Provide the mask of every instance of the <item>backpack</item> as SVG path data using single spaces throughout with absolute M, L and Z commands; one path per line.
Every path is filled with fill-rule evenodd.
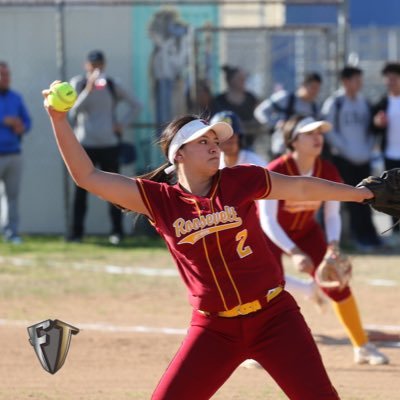
M 334 121 L 334 129 L 335 131 L 340 133 L 340 117 L 339 119 L 341 109 L 343 104 L 344 98 L 344 97 L 342 94 L 341 96 L 337 96 L 334 101 L 335 112 Z

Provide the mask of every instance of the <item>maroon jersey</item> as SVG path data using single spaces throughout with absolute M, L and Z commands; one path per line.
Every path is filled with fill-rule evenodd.
M 287 234 L 292 234 L 301 231 L 304 233 L 313 228 L 318 224 L 315 218 L 316 213 L 322 205 L 322 201 L 307 201 L 279 200 L 277 220 L 279 224 Z M 268 170 L 287 175 L 300 175 L 296 163 L 291 154 L 286 154 L 270 162 L 267 167 Z M 328 161 L 317 158 L 312 172 L 312 176 L 325 179 L 336 182 L 343 182 L 336 167 Z
M 271 183 L 268 171 L 261 167 L 249 165 L 241 165 L 236 167 L 222 169 L 215 175 L 209 194 L 203 197 L 188 193 L 178 184 L 174 186 L 142 179 L 137 179 L 142 198 L 151 216 L 152 223 L 165 240 L 188 289 L 190 302 L 195 308 L 211 312 L 223 311 L 265 296 L 268 290 L 284 283 L 280 267 L 271 255 L 268 245 L 257 215 L 255 200 L 266 198 L 271 191 Z

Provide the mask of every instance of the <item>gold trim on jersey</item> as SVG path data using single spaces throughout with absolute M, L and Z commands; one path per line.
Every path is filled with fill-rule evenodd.
M 218 291 L 222 301 L 225 309 L 227 310 L 228 308 L 221 288 L 214 270 L 208 253 L 207 246 L 204 235 L 202 238 L 202 242 L 207 262 L 209 267 Z M 194 198 L 194 204 L 197 212 L 200 218 L 201 215 L 201 211 L 197 203 Z
M 291 163 L 290 165 L 290 160 L 294 160 L 287 154 L 285 155 L 284 156 L 284 160 L 287 170 L 290 176 L 291 175 L 297 175 L 293 169 Z
M 143 185 L 142 179 L 140 178 L 136 178 L 136 181 L 139 189 L 142 194 L 142 198 L 150 214 L 151 220 L 155 222 L 154 213 L 152 209 L 151 204 L 149 200 Z
M 221 259 L 222 259 L 224 266 L 224 267 L 233 287 L 238 300 L 240 306 L 242 304 L 242 300 L 239 291 L 231 274 L 227 263 L 224 257 L 222 249 L 220 242 L 218 230 L 216 233 L 217 244 Z M 241 217 L 237 217 L 240 219 L 240 224 L 236 226 L 241 225 L 242 221 Z M 214 208 L 212 203 L 211 202 L 211 208 L 214 212 Z M 226 306 L 225 304 L 225 308 L 227 308 Z M 236 215 L 236 210 L 235 213 Z
M 217 178 L 215 182 L 214 187 L 212 187 L 210 192 L 210 196 L 209 197 L 211 202 L 213 200 L 216 194 L 217 189 L 218 189 L 221 176 L 221 172 L 219 169 L 218 173 Z
M 266 189 L 263 195 L 262 196 L 257 198 L 256 200 L 263 199 L 264 199 L 270 194 L 271 190 L 271 179 L 269 171 L 265 168 L 263 168 L 265 173 L 266 183 Z

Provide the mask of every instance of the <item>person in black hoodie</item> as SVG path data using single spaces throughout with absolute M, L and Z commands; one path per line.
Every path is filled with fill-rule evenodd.
M 246 88 L 247 74 L 242 68 L 226 65 L 221 67 L 224 73 L 227 87 L 225 91 L 215 96 L 213 99 L 210 107 L 211 115 L 212 116 L 219 112 L 228 110 L 234 112 L 241 120 L 246 134 L 244 138 L 245 144 L 248 146 L 252 146 L 258 131 L 260 125 L 256 120 L 253 114 L 259 100 L 255 95 Z

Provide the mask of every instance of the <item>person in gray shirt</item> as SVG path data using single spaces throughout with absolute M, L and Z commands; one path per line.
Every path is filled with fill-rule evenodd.
M 325 119 L 332 123 L 333 129 L 326 136 L 332 156 L 332 161 L 338 169 L 345 183 L 355 185 L 364 177 L 371 175 L 370 162 L 375 141 L 375 137 L 370 129 L 371 123 L 371 110 L 368 102 L 361 92 L 363 82 L 362 77 L 362 70 L 354 66 L 345 66 L 340 72 L 342 87 L 325 101 L 321 111 Z M 358 250 L 372 250 L 381 244 L 372 220 L 371 209 L 361 204 L 347 203 L 352 238 Z
M 318 118 L 319 114 L 319 106 L 317 103 L 317 98 L 319 94 L 322 82 L 321 76 L 315 72 L 309 72 L 304 78 L 302 83 L 295 92 L 289 92 L 281 90 L 273 94 L 258 105 L 254 112 L 254 116 L 259 123 L 266 125 L 271 133 L 271 157 L 275 158 L 283 153 L 286 148 L 284 144 L 282 129 L 284 123 L 292 116 L 296 114 Z
M 73 77 L 70 82 L 79 95 L 70 113 L 70 117 L 76 136 L 87 152 L 93 163 L 103 170 L 109 172 L 119 172 L 119 145 L 124 129 L 131 125 L 142 107 L 140 103 L 127 93 L 120 83 L 104 74 L 106 61 L 103 51 L 93 50 L 88 55 L 85 64 L 86 75 L 81 75 Z M 73 208 L 73 219 L 67 241 L 81 242 L 84 233 L 84 221 L 87 208 L 87 191 L 76 186 Z M 123 237 L 122 220 L 121 210 L 110 203 L 109 210 L 112 225 L 109 238 L 111 244 L 118 244 Z M 129 109 L 121 119 L 117 119 L 116 108 L 120 102 L 124 102 Z

